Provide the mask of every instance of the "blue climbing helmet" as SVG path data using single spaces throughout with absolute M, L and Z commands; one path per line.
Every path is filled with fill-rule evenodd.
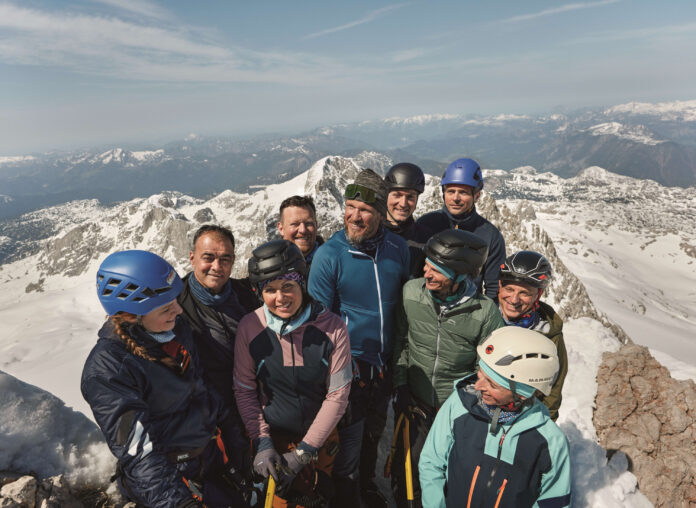
M 460 158 L 449 164 L 442 177 L 441 184 L 442 187 L 449 184 L 453 184 L 466 185 L 474 188 L 474 192 L 480 192 L 483 188 L 483 178 L 481 169 L 478 163 L 472 159 L 468 158 Z
M 183 283 L 177 273 L 172 266 L 159 256 L 151 252 L 139 250 L 126 250 L 110 254 L 101 264 L 98 270 L 96 279 L 98 298 L 108 315 L 114 315 L 119 312 L 127 312 L 137 315 L 144 315 L 176 298 L 183 288 Z

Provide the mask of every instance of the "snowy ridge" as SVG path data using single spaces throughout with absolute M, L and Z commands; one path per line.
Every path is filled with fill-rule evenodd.
M 36 159 L 34 156 L 28 155 L 22 156 L 0 156 L 0 165 L 7 164 L 13 164 L 25 162 L 30 162 Z
M 646 127 L 641 125 L 633 126 L 627 126 L 617 122 L 609 122 L 592 126 L 586 131 L 595 136 L 602 136 L 611 135 L 634 142 L 649 145 L 656 145 L 667 141 L 661 140 L 655 139 L 653 135 Z
M 611 107 L 604 110 L 604 114 L 608 116 L 619 113 L 634 115 L 645 115 L 656 116 L 664 120 L 696 121 L 696 100 L 688 100 L 686 101 L 677 101 L 656 103 L 632 102 Z

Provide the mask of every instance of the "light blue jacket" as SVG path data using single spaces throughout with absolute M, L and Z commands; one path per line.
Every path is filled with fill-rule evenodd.
M 494 435 L 490 433 L 490 417 L 478 404 L 477 394 L 472 390 L 475 375 L 459 381 L 455 386 L 455 390 L 440 409 L 425 442 L 419 461 L 419 472 L 423 508 L 472 506 L 493 507 L 517 507 L 561 508 L 570 505 L 571 473 L 569 447 L 565 435 L 551 419 L 545 406 L 537 398 L 510 424 L 500 425 Z
M 378 366 L 388 363 L 391 357 L 394 337 L 394 323 L 397 307 L 400 303 L 402 286 L 409 278 L 410 257 L 407 243 L 399 236 L 387 231 L 383 240 L 379 245 L 374 258 L 356 249 L 346 239 L 345 230 L 336 233 L 315 252 L 308 283 L 308 292 L 317 300 L 344 319 L 349 332 L 352 356 Z

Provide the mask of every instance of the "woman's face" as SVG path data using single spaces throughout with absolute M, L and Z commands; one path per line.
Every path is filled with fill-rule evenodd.
M 300 285 L 295 281 L 284 279 L 278 279 L 268 283 L 262 290 L 262 295 L 265 305 L 269 308 L 270 312 L 283 319 L 291 318 L 300 307 L 302 303 L 302 291 Z
M 142 326 L 148 331 L 155 333 L 170 331 L 174 328 L 176 321 L 176 317 L 182 313 L 182 309 L 176 300 L 176 298 L 168 303 L 156 308 L 141 318 Z
M 481 392 L 481 396 L 484 403 L 493 406 L 504 406 L 510 404 L 514 400 L 512 391 L 501 386 L 496 383 L 480 369 L 477 374 L 478 378 L 474 386 L 475 389 Z

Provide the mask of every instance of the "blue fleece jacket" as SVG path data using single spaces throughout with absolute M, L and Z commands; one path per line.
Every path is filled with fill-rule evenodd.
M 356 249 L 346 240 L 345 231 L 340 230 L 318 249 L 314 257 L 308 283 L 308 291 L 318 301 L 343 318 L 346 323 L 350 338 L 352 356 L 378 366 L 388 363 L 391 357 L 394 333 L 394 320 L 397 307 L 400 303 L 402 286 L 409 279 L 410 259 L 408 245 L 402 238 L 388 231 L 379 245 L 374 258 Z

